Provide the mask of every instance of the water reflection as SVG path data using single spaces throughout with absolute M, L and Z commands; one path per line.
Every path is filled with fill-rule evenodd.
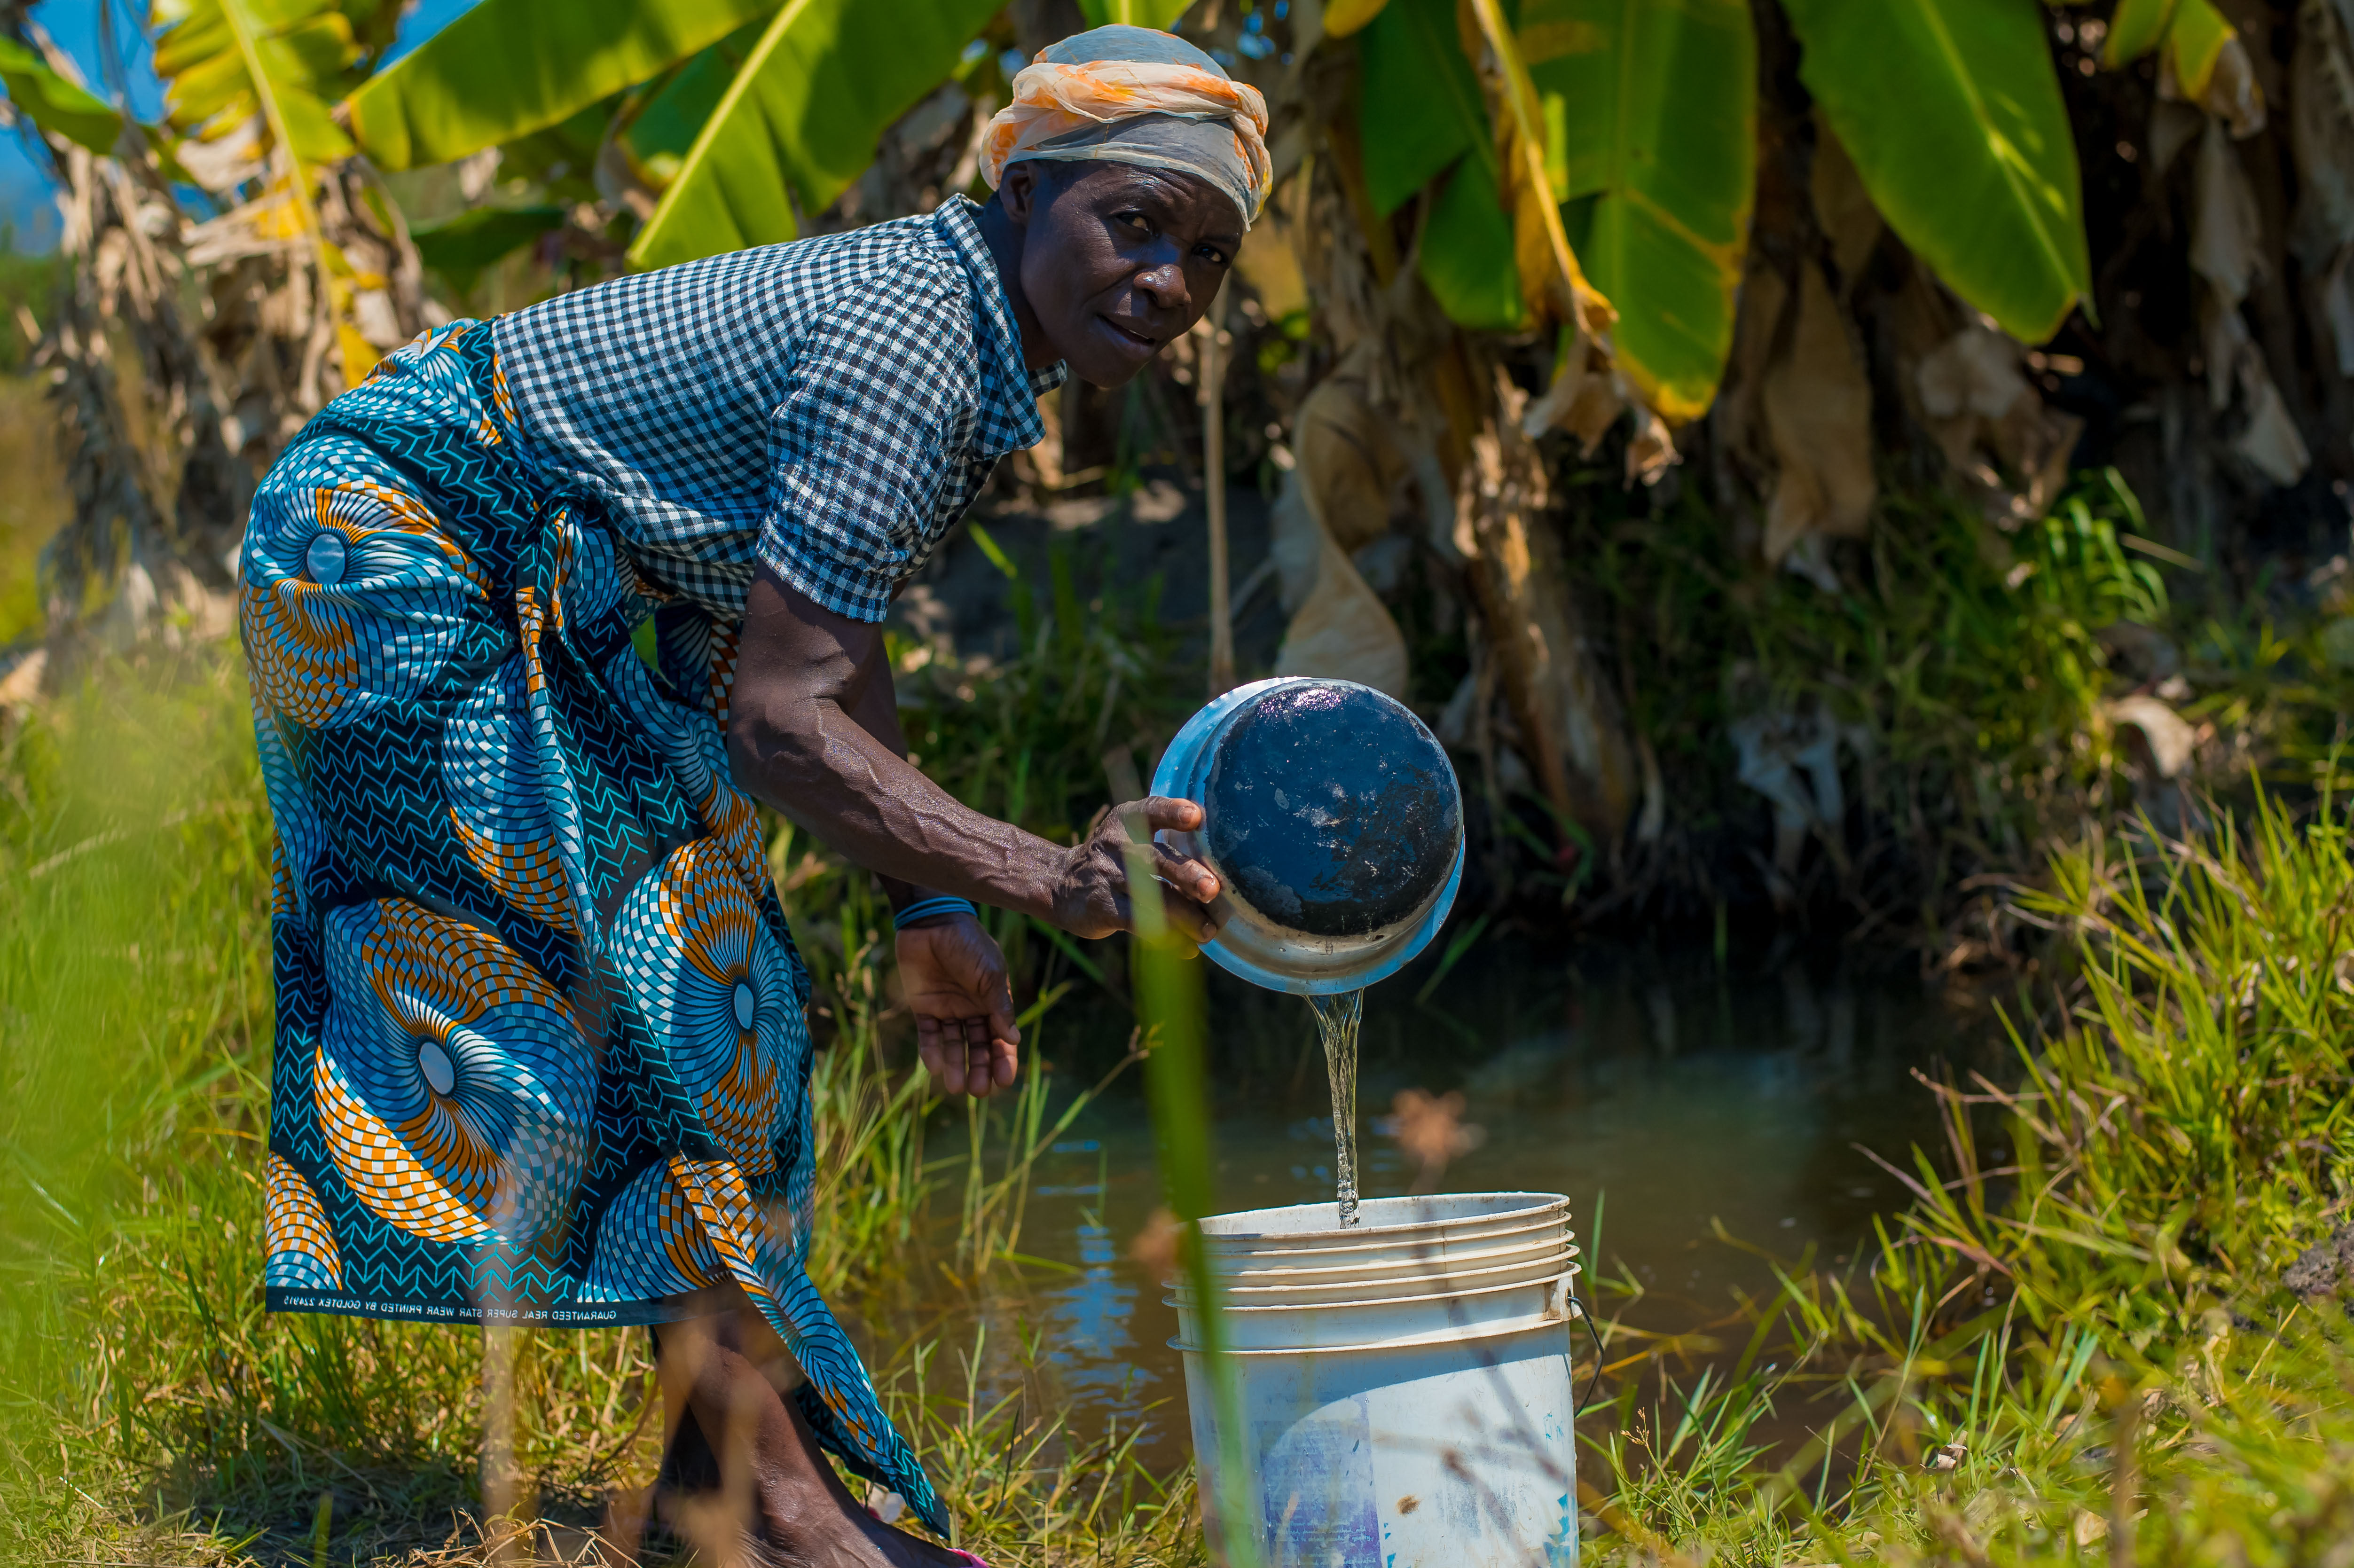
M 1712 1226 L 1781 1256 L 1843 1256 L 1902 1194 L 1857 1144 L 1895 1156 L 1936 1136 L 1934 1103 L 1909 1071 L 1960 1058 L 1986 1032 L 1909 974 L 1857 972 L 1836 959 L 1788 956 L 1767 967 L 1719 969 L 1712 955 L 1579 950 L 1571 958 L 1490 943 L 1418 1002 L 1414 970 L 1367 995 L 1362 1042 L 1366 1195 L 1400 1193 L 1420 1171 L 1385 1134 L 1385 1115 L 1400 1090 L 1458 1091 L 1485 1139 L 1444 1171 L 1447 1191 L 1532 1190 L 1569 1193 L 1590 1270 L 1606 1277 L 1599 1308 L 1652 1333 L 1687 1333 L 1725 1319 L 1740 1294 L 1771 1287 L 1766 1262 L 1713 1238 Z M 1157 1457 L 1176 1458 L 1185 1437 L 1174 1317 L 1129 1245 L 1160 1201 L 1144 1107 L 1135 1081 L 1126 1079 L 1040 1162 L 1019 1251 L 1044 1263 L 992 1267 L 975 1301 L 945 1280 L 931 1299 L 874 1306 L 877 1330 L 896 1340 L 924 1331 L 957 1340 L 978 1313 L 1000 1345 L 1034 1340 L 1051 1394 L 1087 1431 L 1163 1400 L 1150 1419 Z M 1223 1208 L 1332 1201 L 1333 1132 L 1310 1010 L 1298 1000 L 1214 984 L 1211 1009 Z M 1074 1084 L 1127 1037 L 1124 1012 L 1054 1014 L 1034 1036 Z M 1013 1361 L 992 1356 L 984 1376 L 1014 1376 Z

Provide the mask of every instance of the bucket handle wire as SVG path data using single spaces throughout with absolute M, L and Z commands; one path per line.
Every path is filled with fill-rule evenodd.
M 1573 1316 L 1587 1327 L 1595 1353 L 1595 1357 L 1585 1393 L 1580 1398 L 1574 1412 L 1573 1420 L 1583 1417 L 1597 1385 L 1604 1358 L 1604 1345 L 1591 1314 L 1581 1298 L 1574 1293 L 1564 1292 L 1564 1301 Z

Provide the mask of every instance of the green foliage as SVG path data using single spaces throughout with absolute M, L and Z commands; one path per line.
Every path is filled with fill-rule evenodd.
M 166 113 L 173 128 L 185 134 L 226 134 L 259 114 L 265 121 L 270 138 L 305 163 L 328 163 L 353 151 L 351 140 L 331 117 L 329 105 L 341 95 L 373 45 L 387 41 L 398 7 L 369 0 L 156 0 L 151 16 L 156 30 L 154 69 L 170 85 Z
M 15 249 L 13 229 L 0 225 L 0 376 L 21 373 L 36 344 L 22 331 L 20 310 L 37 323 L 51 313 L 57 291 L 67 275 L 65 260 L 58 254 L 28 255 Z
M 422 262 L 443 275 L 461 297 L 471 294 L 482 273 L 518 250 L 564 226 L 567 208 L 545 203 L 517 207 L 483 207 L 466 209 L 437 223 L 413 225 L 409 232 Z
M 122 129 L 122 118 L 100 99 L 52 70 L 36 52 L 11 38 L 0 36 L 0 86 L 5 86 L 10 103 L 42 129 L 102 154 L 111 152 Z
M 2162 625 L 2168 603 L 2158 570 L 2121 544 L 2142 526 L 2134 499 L 2113 472 L 2089 476 L 2044 519 L 2003 536 L 1957 502 L 1937 497 L 1889 503 L 1873 524 L 1848 587 L 1833 595 L 1790 573 L 1751 574 L 1726 567 L 1722 518 L 1693 499 L 1645 521 L 1595 522 L 1585 541 L 1600 589 L 1616 608 L 1621 643 L 1657 650 L 1631 696 L 1631 715 L 1668 770 L 1671 798 L 1699 809 L 1753 810 L 1755 799 L 1734 783 L 1729 726 L 1752 713 L 1820 714 L 1854 730 L 1862 745 L 1865 807 L 1908 841 L 1937 887 L 1948 881 L 1956 858 L 1980 866 L 2020 864 L 2052 833 L 2073 829 L 2080 812 L 2114 804 L 2121 783 L 2103 706 L 2111 682 L 2101 631 L 2122 621 Z
M 1649 406 L 1674 422 L 1698 418 L 1712 401 L 1729 354 L 1755 185 L 1756 60 L 1749 6 L 1742 0 L 1525 0 L 1513 23 L 1516 42 L 1547 114 L 1548 164 L 1585 274 L 1618 311 L 1613 355 Z M 1893 228 L 1962 296 L 2026 341 L 2043 341 L 2091 287 L 2074 149 L 2036 6 L 2015 0 L 1907 0 L 1883 6 L 1795 0 L 1788 12 L 1803 44 L 1802 75 Z M 1365 17 L 1349 8 L 1362 68 L 1359 112 L 1366 191 L 1384 217 L 1426 189 L 1434 192 L 1416 250 L 1422 277 L 1450 320 L 1478 330 L 1517 330 L 1526 319 L 1511 217 L 1500 205 L 1496 130 L 1448 0 L 1387 0 Z
M 986 660 L 959 662 L 943 648 L 893 641 L 901 720 L 914 759 L 967 805 L 1056 842 L 1076 843 L 1108 801 L 1105 756 L 1113 747 L 1127 747 L 1140 768 L 1196 704 L 1175 689 L 1172 640 L 1161 624 L 1158 575 L 1124 589 L 1108 583 L 1102 599 L 1089 605 L 1078 597 L 1078 560 L 1061 538 L 1049 544 L 1043 582 L 1000 550 L 984 528 L 965 525 L 1011 582 L 1020 652 L 1002 663 Z M 1066 935 L 994 910 L 984 915 L 1017 975 L 1033 975 L 1043 989 L 1050 973 L 1034 942 L 1048 943 L 1084 973 L 1097 968 Z
M 632 265 L 651 268 L 796 237 L 795 197 L 805 213 L 821 212 L 872 161 L 881 132 L 948 77 L 966 44 L 1000 7 L 989 0 L 907 0 L 885 7 L 851 0 L 792 0 L 775 14 L 707 121 L 631 249 Z
M 1141 1406 L 1097 1436 L 1074 1432 L 1058 1405 L 1047 1365 L 1053 1345 L 1026 1332 L 1009 1345 L 992 1345 L 985 1329 L 976 1329 L 970 1346 L 958 1348 L 953 1367 L 942 1352 L 928 1346 L 878 1381 L 878 1391 L 948 1501 L 960 1545 L 993 1563 L 1101 1564 L 1106 1568 L 1206 1568 L 1192 1473 L 1156 1476 L 1136 1453 L 1149 1420 L 1169 1421 L 1172 1414 L 1161 1403 Z M 991 1401 L 983 1386 L 984 1369 L 995 1375 L 1009 1362 L 1021 1373 L 1015 1386 Z
M 654 191 L 663 190 L 677 177 L 682 164 L 766 31 L 765 20 L 750 23 L 682 63 L 668 74 L 630 96 L 643 101 L 625 104 L 614 122 L 623 126 L 615 143 L 628 156 L 633 172 Z
M 2313 1561 L 2354 1521 L 2345 1315 L 2282 1290 L 2283 1266 L 2353 1213 L 2354 867 L 2328 768 L 2321 805 L 2302 820 L 2269 797 L 2188 845 L 2099 833 L 2062 855 L 2024 909 L 2073 943 L 2044 1023 L 2020 1026 L 2020 1082 L 1948 1095 L 1949 1148 L 1909 1163 L 1917 1195 L 1878 1255 L 1841 1277 L 1791 1270 L 1732 1364 L 1701 1378 L 1622 1386 L 1615 1422 L 1588 1417 L 1589 1561 L 2026 1564 L 2104 1559 L 2121 1532 L 2142 1562 Z M 486 1346 L 472 1330 L 263 1314 L 257 1160 L 267 1101 L 269 827 L 232 660 L 152 685 L 122 673 L 8 736 L 0 806 L 0 1549 L 12 1558 L 228 1561 L 252 1530 L 275 1532 L 251 1550 L 301 1556 L 322 1489 L 333 1495 L 331 1558 L 433 1549 L 473 1500 Z M 989 1234 L 966 1268 L 1018 1241 L 1018 1191 L 1059 1118 L 1035 1079 L 974 1150 L 942 1160 L 922 1084 L 893 1065 L 885 915 L 867 881 L 785 833 L 770 855 L 818 985 L 819 1283 L 854 1294 L 926 1242 L 925 1207 L 961 1173 L 951 1223 Z M 878 1380 L 956 1509 L 965 1543 L 1001 1560 L 1158 1565 L 1202 1561 L 1190 1483 L 1143 1468 L 1132 1424 L 1093 1437 L 1061 1426 L 1037 1342 L 916 1350 Z M 1067 556 L 1029 606 L 1024 657 L 993 672 L 921 663 L 913 721 L 957 791 L 1044 824 L 1078 822 L 1100 790 L 1082 761 L 1099 739 L 1180 705 L 1165 694 L 1121 694 L 1167 661 L 1085 622 Z M 1956 580 L 1935 605 L 1954 637 L 1996 636 L 1999 606 L 2049 659 L 2098 657 L 2086 627 L 2165 610 L 2156 580 L 2118 546 L 2123 503 L 2095 485 L 1991 564 L 1958 518 L 1897 518 Z M 546 1509 L 593 1517 L 604 1488 L 645 1471 L 656 1423 L 641 1333 L 516 1332 L 503 1344 L 518 1457 Z M 1214 1202 L 1197 1055 L 1199 965 L 1145 950 L 1136 963 L 1156 1119 L 1183 1210 Z M 1974 713 L 2029 699 L 1997 677 L 1939 674 L 1923 660 L 1921 680 Z M 1815 1436 L 1794 1451 L 1767 1442 L 1795 1424 Z
M 1081 11 L 1089 27 L 1119 24 L 1164 30 L 1171 28 L 1190 6 L 1191 0 L 1079 0 Z
M 1358 118 L 1367 190 L 1377 214 L 1386 218 L 1437 176 L 1447 177 L 1420 235 L 1419 263 L 1423 279 L 1450 319 L 1470 327 L 1510 331 L 1522 323 L 1524 308 L 1514 250 L 1511 217 L 1502 209 L 1495 140 L 1480 85 L 1462 48 L 1453 0 L 1391 0 L 1358 37 L 1362 72 Z
M 568 0 L 558 18 L 536 0 L 483 0 L 359 89 L 349 101 L 354 135 L 379 167 L 399 170 L 451 161 L 551 126 L 624 90 L 643 82 L 775 8 L 776 0 Z
M 2050 1033 L 2020 1044 L 2026 1080 L 2005 1097 L 2002 1136 L 2019 1167 L 2019 1194 L 1998 1207 L 1982 1178 L 1928 1192 L 1904 1228 L 1954 1252 L 1994 1259 L 2024 1317 L 2044 1330 L 2068 1320 L 2134 1347 L 2200 1334 L 2206 1309 L 2264 1293 L 2324 1219 L 2354 1199 L 2354 881 L 2342 806 L 2327 793 L 2310 821 L 2299 822 L 2274 798 L 2260 796 L 2245 828 L 2225 816 L 2204 842 L 2166 845 L 2096 831 L 2054 861 L 2052 885 L 2023 896 L 2024 908 L 2073 934 L 2082 959 L 2073 1003 Z M 1937 1272 L 1920 1251 L 1898 1254 L 1897 1285 L 1926 1284 Z M 1957 1147 L 1967 1151 L 1968 1127 L 1956 1123 Z
M 1893 229 L 1956 292 L 2025 343 L 2049 339 L 2077 302 L 2091 296 L 2090 265 L 2074 143 L 2051 59 L 2042 7 L 2021 0 L 1889 0 L 1861 6 L 1838 0 L 1791 0 L 1786 8 L 1802 47 L 1801 76 Z
M 1682 5 L 1628 4 L 1626 0 L 1525 0 L 1516 32 L 1535 90 L 1560 106 L 1564 198 L 1583 205 L 1578 253 L 1591 281 L 1620 312 L 1613 344 L 1616 358 L 1653 408 L 1674 421 L 1697 418 L 1712 401 L 1729 355 L 1755 177 L 1756 42 L 1746 0 L 1693 0 Z
M 1469 154 L 1460 160 L 1433 199 L 1418 254 L 1418 270 L 1432 296 L 1450 320 L 1475 330 L 1512 331 L 1523 324 L 1527 310 L 1514 253 L 1513 218 L 1503 207 L 1493 164 Z
M 2097 834 L 2054 859 L 2050 885 L 2023 902 L 2073 949 L 2045 1024 L 2020 1032 L 2020 1080 L 1945 1091 L 1949 1148 L 1901 1171 L 1915 1196 L 1877 1255 L 1844 1277 L 1787 1272 L 1731 1375 L 1666 1389 L 1647 1410 L 1624 1389 L 1618 1430 L 1593 1444 L 1607 1481 L 1588 1499 L 1606 1524 L 1594 1558 L 1603 1563 L 1710 1560 L 1995 1565 L 2078 1563 L 2320 1563 L 2354 1534 L 2354 1401 L 2349 1400 L 2348 1270 L 2307 1268 L 2302 1299 L 2286 1288 L 2285 1266 L 2344 1224 L 2354 1202 L 2349 1139 L 2354 989 L 2341 983 L 2354 909 L 2347 816 L 2327 796 L 2303 820 L 2270 798 L 2190 843 Z M 1760 1433 L 1776 1417 L 1813 1435 L 1795 1451 L 1765 1456 Z
M 1458 40 L 1454 6 L 1440 0 L 1393 0 L 1359 36 L 1361 79 L 1359 121 L 1367 190 L 1377 214 L 1387 217 L 1462 156 L 1469 154 L 1489 165 L 1492 188 L 1495 156 L 1482 90 Z

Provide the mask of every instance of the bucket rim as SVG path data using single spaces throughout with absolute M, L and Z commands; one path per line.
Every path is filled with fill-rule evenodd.
M 1224 1276 L 1282 1272 L 1322 1273 L 1366 1268 L 1425 1266 L 1435 1261 L 1573 1242 L 1575 1238 L 1564 1215 L 1506 1230 L 1473 1234 L 1410 1241 L 1404 1249 L 1391 1243 L 1367 1246 L 1253 1249 L 1204 1247 Z M 1352 1259 L 1316 1268 L 1308 1267 L 1306 1260 Z M 1240 1266 L 1263 1260 L 1281 1260 L 1272 1267 Z M 1504 1247 L 1486 1245 L 1523 1236 L 1536 1239 L 1511 1242 Z M 1471 1249 L 1460 1252 L 1447 1250 L 1450 1243 L 1467 1244 Z M 1553 1242 L 1545 1233 L 1559 1236 L 1560 1243 Z
M 1469 1294 L 1458 1286 L 1482 1280 L 1499 1284 L 1534 1283 L 1541 1279 L 1557 1279 L 1564 1269 L 1575 1271 L 1577 1253 L 1575 1247 L 1523 1261 L 1455 1275 L 1433 1276 L 1418 1280 L 1348 1281 L 1259 1286 L 1226 1286 L 1227 1311 L 1262 1307 L 1358 1305 L 1352 1301 L 1312 1301 L 1300 1295 L 1285 1299 L 1278 1293 L 1343 1291 L 1360 1284 L 1369 1289 L 1388 1289 L 1409 1286 L 1423 1286 L 1408 1295 L 1376 1298 L 1374 1301 L 1422 1301 L 1435 1297 Z M 1169 1299 L 1198 1307 L 1182 1281 L 1162 1281 L 1171 1293 Z M 1493 1277 L 1550 1268 L 1526 1280 L 1498 1280 Z
M 1432 1294 L 1343 1302 L 1304 1302 L 1247 1306 L 1221 1306 L 1220 1317 L 1255 1316 L 1283 1313 L 1354 1311 L 1388 1308 L 1417 1307 L 1426 1309 L 1433 1301 L 1470 1300 L 1507 1291 L 1553 1286 L 1583 1274 L 1582 1266 L 1573 1257 L 1560 1273 L 1537 1278 L 1480 1286 L 1468 1290 L 1448 1290 Z M 1172 1291 L 1161 1298 L 1161 1304 L 1184 1312 L 1198 1312 L 1200 1305 Z
M 1488 1193 L 1435 1194 L 1427 1196 L 1530 1200 L 1522 1205 L 1479 1214 L 1377 1226 L 1331 1226 L 1310 1230 L 1257 1231 L 1205 1229 L 1213 1222 L 1332 1208 L 1329 1203 L 1305 1203 L 1206 1216 L 1193 1223 L 1195 1231 L 1206 1244 L 1266 1239 L 1290 1241 L 1319 1238 L 1361 1241 L 1371 1231 L 1387 1236 L 1512 1219 L 1556 1209 L 1567 1215 L 1570 1201 L 1566 1194 L 1511 1191 Z M 1364 1206 L 1400 1202 L 1401 1198 L 1366 1199 Z
M 1384 1340 L 1371 1340 L 1335 1345 L 1229 1347 L 1216 1353 L 1221 1356 L 1252 1357 L 1320 1355 L 1377 1352 L 1469 1343 L 1546 1330 L 1567 1331 L 1579 1320 L 1574 1313 L 1549 1316 L 1543 1312 L 1434 1332 L 1423 1332 Z M 1189 1357 L 1210 1355 L 1204 1348 L 1184 1342 L 1182 1333 L 1167 1341 L 1167 1346 Z

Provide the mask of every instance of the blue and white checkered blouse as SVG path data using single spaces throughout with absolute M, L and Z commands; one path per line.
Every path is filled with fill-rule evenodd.
M 596 500 L 648 577 L 731 620 L 739 619 L 758 565 L 835 613 L 874 622 L 967 508 L 1001 457 L 1043 439 L 1034 397 L 1063 384 L 1065 367 L 1025 373 L 1019 331 L 970 200 L 957 196 L 933 214 L 668 268 L 567 293 L 495 321 L 497 360 L 526 457 L 550 484 Z

